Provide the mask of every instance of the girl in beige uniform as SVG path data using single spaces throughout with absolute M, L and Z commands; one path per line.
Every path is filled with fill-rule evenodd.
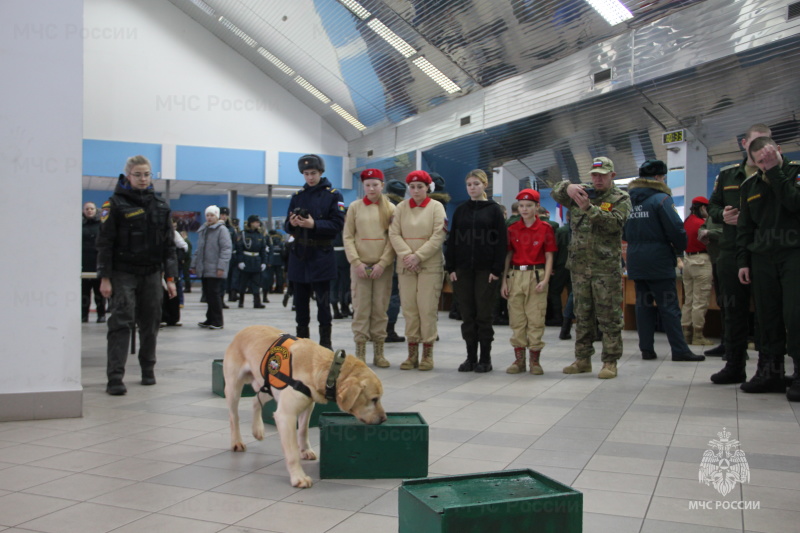
M 411 198 L 400 203 L 397 207 L 389 231 L 389 238 L 397 256 L 397 268 L 401 303 L 406 325 L 406 335 L 408 342 L 408 359 L 401 364 L 401 370 L 416 368 L 423 370 L 433 370 L 433 344 L 437 336 L 438 304 L 443 282 L 443 260 L 442 247 L 446 235 L 445 224 L 445 209 L 441 203 L 427 196 L 433 180 L 428 173 L 420 170 L 411 172 L 406 178 Z M 423 342 L 423 358 L 419 361 L 419 342 Z
M 384 358 L 384 345 L 388 320 L 387 311 L 392 285 L 391 266 L 394 262 L 395 254 L 388 237 L 388 230 L 396 207 L 382 193 L 385 177 L 380 169 L 367 169 L 360 174 L 366 197 L 350 204 L 346 217 L 343 234 L 345 252 L 351 267 L 351 291 L 354 310 L 352 324 L 357 358 L 366 361 L 366 343 L 371 340 L 374 344 L 373 365 L 383 368 L 389 367 L 390 363 Z

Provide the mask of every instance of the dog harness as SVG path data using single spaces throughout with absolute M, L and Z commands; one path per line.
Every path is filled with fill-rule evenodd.
M 260 367 L 261 374 L 264 379 L 264 384 L 259 392 L 263 392 L 272 395 L 271 388 L 281 390 L 289 386 L 311 398 L 311 390 L 301 381 L 292 378 L 292 355 L 289 348 L 299 339 L 289 334 L 283 334 L 271 345 L 263 357 Z M 344 350 L 336 350 L 326 382 L 325 393 L 325 398 L 330 401 L 336 402 L 336 383 L 346 356 Z
M 289 349 L 298 339 L 290 334 L 283 334 L 271 345 L 263 357 L 260 370 L 261 374 L 264 379 L 264 384 L 260 391 L 272 395 L 271 388 L 281 390 L 289 386 L 311 398 L 311 391 L 305 384 L 298 380 L 292 379 L 292 355 Z

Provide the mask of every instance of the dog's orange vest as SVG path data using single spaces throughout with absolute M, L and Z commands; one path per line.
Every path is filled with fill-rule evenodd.
M 292 377 L 292 357 L 290 348 L 297 338 L 287 334 L 283 334 L 269 347 L 262 360 L 261 367 L 261 374 L 269 384 L 269 387 L 281 390 L 283 389 L 294 381 Z

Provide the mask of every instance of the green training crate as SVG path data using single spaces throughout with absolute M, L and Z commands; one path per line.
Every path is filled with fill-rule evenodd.
M 387 413 L 387 421 L 380 425 L 368 425 L 361 422 L 351 415 L 344 413 L 325 414 L 320 419 L 320 478 L 325 479 L 370 479 L 427 477 L 428 471 L 429 430 L 427 423 L 419 413 L 397 413 Z
M 521 469 L 422 479 L 405 480 L 399 490 L 398 499 L 399 523 L 399 533 L 518 533 L 523 532 L 546 533 L 582 533 L 582 493 L 532 470 Z
M 338 405 L 334 402 L 330 402 L 326 404 L 315 404 L 309 422 L 309 427 L 318 427 L 320 423 L 320 419 L 321 415 L 331 413 L 344 414 L 339 410 Z M 267 403 L 264 404 L 262 408 L 262 420 L 266 423 L 274 426 L 275 423 L 273 415 L 277 407 L 277 403 L 269 399 L 268 395 L 262 395 L 262 400 L 266 399 Z
M 225 383 L 223 371 L 222 359 L 215 359 L 212 363 L 212 389 L 213 393 L 221 397 L 225 397 L 225 391 L 224 393 Z M 252 388 L 250 384 L 246 384 L 243 386 L 242 397 L 250 397 L 255 396 L 255 392 Z

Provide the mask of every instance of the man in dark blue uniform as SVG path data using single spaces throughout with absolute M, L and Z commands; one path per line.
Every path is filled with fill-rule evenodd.
M 102 205 L 100 230 L 97 240 L 97 273 L 101 281 L 100 290 L 104 297 L 112 298 L 107 338 L 107 394 L 122 395 L 128 392 L 123 382 L 132 327 L 136 324 L 139 330 L 140 347 L 138 356 L 142 375 L 141 385 L 154 385 L 156 381 L 154 374 L 156 341 L 162 312 L 162 274 L 166 279 L 168 296 L 173 299 L 177 294 L 175 279 L 178 274 L 171 211 L 166 202 L 155 196 L 151 182 L 152 176 L 150 162 L 143 156 L 135 156 L 128 159 L 124 174 L 120 177 L 113 196 Z
M 289 258 L 288 279 L 293 285 L 298 337 L 309 338 L 310 298 L 313 290 L 316 301 L 321 345 L 332 349 L 331 334 L 330 281 L 336 277 L 336 265 L 332 242 L 334 237 L 343 230 L 345 206 L 341 193 L 332 187 L 328 179 L 322 176 L 325 169 L 324 162 L 321 157 L 311 154 L 299 158 L 298 166 L 307 184 L 291 198 L 284 229 L 295 238 Z
M 693 354 L 687 344 L 681 328 L 681 314 L 677 295 L 675 270 L 678 255 L 682 256 L 687 244 L 687 238 L 683 222 L 675 209 L 670 189 L 665 185 L 667 166 L 661 160 L 648 160 L 643 163 L 639 170 L 640 177 L 629 184 L 628 190 L 633 208 L 623 230 L 623 240 L 628 242 L 627 255 L 628 277 L 635 281 L 636 297 L 636 314 L 639 345 L 643 359 L 656 359 L 654 348 L 654 337 L 656 318 L 659 314 L 671 348 L 673 361 L 703 361 L 706 357 Z
M 264 302 L 268 302 L 268 292 L 282 294 L 284 285 L 284 262 L 283 258 L 284 252 L 284 243 L 281 235 L 276 230 L 272 229 L 268 231 L 267 242 L 269 250 L 268 259 L 268 265 L 262 278 L 263 280 Z M 273 282 L 275 287 L 273 290 Z
M 260 233 L 260 218 L 254 214 L 248 217 L 245 228 L 239 240 L 235 245 L 237 266 L 240 271 L 239 276 L 239 302 L 238 307 L 244 307 L 245 295 L 249 285 L 254 301 L 254 308 L 264 308 L 260 298 L 260 280 L 262 273 L 266 268 L 268 260 L 267 253 L 268 249 L 266 237 Z

